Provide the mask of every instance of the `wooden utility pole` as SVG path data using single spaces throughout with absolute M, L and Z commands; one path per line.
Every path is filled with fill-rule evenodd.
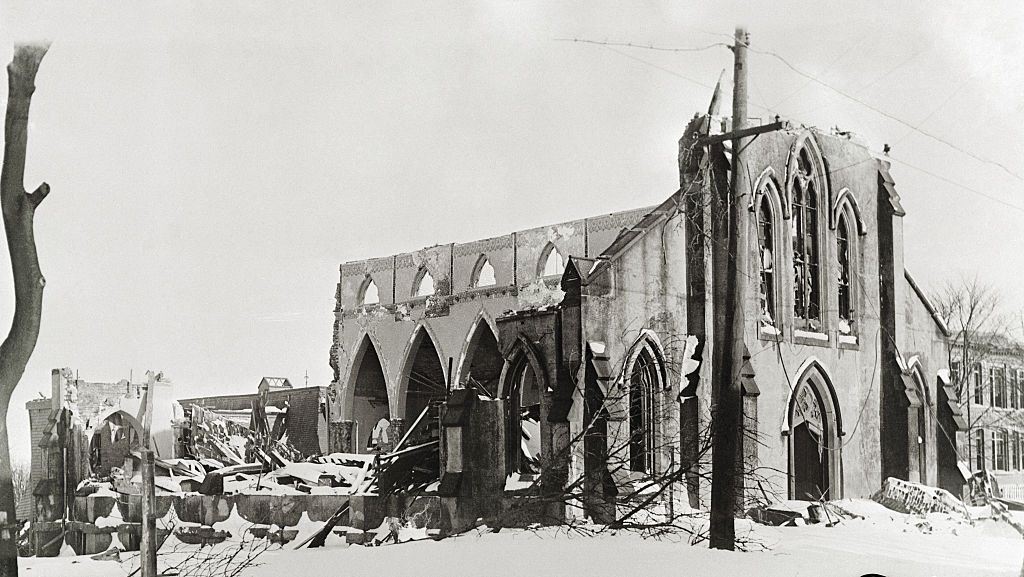
M 710 521 L 710 544 L 712 548 L 733 550 L 735 546 L 735 531 L 734 520 L 743 471 L 739 461 L 740 437 L 742 433 L 742 401 L 739 377 L 743 363 L 745 322 L 744 307 L 747 295 L 747 218 L 743 197 L 749 192 L 750 184 L 742 150 L 749 140 L 740 133 L 747 125 L 747 85 L 746 62 L 748 36 L 744 28 L 736 27 L 734 47 L 734 75 L 732 131 L 736 135 L 732 141 L 731 189 L 727 206 L 728 213 L 725 300 L 724 310 L 716 310 L 715 315 L 724 317 L 716 325 L 725 329 L 724 334 L 715 335 L 715 345 L 721 347 L 720 366 L 713 376 L 718 391 L 713 411 L 711 516 Z M 727 241 L 719 237 L 715 242 L 722 243 Z M 716 292 L 724 287 L 715 287 Z
M 157 577 L 156 562 L 156 534 L 154 456 L 151 444 L 151 432 L 153 400 L 156 378 L 153 372 L 149 371 L 147 375 L 147 382 L 144 400 L 144 405 L 142 463 L 142 517 L 141 530 L 140 561 L 142 577 Z

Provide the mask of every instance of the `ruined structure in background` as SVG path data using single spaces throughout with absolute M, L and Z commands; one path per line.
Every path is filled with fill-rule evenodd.
M 343 520 L 349 540 L 359 542 L 384 519 L 386 502 L 405 503 L 388 498 L 438 481 L 438 441 L 412 445 L 413 434 L 392 444 L 401 451 L 355 455 L 326 452 L 327 407 L 324 387 L 293 389 L 285 378 L 264 378 L 253 394 L 174 400 L 171 384 L 160 375 L 150 375 L 148 383 L 99 383 L 82 381 L 66 369 L 52 371 L 52 398 L 29 401 L 33 448 L 31 508 L 21 518 L 31 521 L 31 552 L 43 556 L 56 555 L 65 542 L 81 553 L 102 553 L 116 540 L 122 549 L 138 550 L 141 530 L 141 483 L 140 460 L 145 424 L 151 424 L 151 446 L 155 451 L 157 512 L 165 529 L 160 539 L 170 536 L 184 543 L 213 543 L 229 535 L 216 527 L 237 512 L 253 535 L 283 543 L 295 538 L 295 532 L 284 529 L 300 522 L 319 521 L 329 530 Z M 153 395 L 152 413 L 146 414 L 146 395 Z

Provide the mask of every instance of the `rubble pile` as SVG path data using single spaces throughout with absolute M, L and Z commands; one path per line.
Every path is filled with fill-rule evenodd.
M 251 399 L 251 411 L 218 412 L 195 404 L 175 408 L 176 458 L 154 458 L 154 486 L 159 544 L 169 539 L 183 545 L 205 547 L 244 535 L 280 546 L 308 535 L 301 545 L 321 546 L 329 535 L 339 536 L 354 544 L 377 538 L 387 518 L 398 518 L 406 508 L 429 509 L 439 507 L 436 489 L 440 474 L 439 440 L 412 429 L 387 452 L 314 454 L 305 456 L 288 441 L 289 406 L 268 408 L 264 387 Z M 140 424 L 151 422 L 152 404 L 145 403 L 147 391 L 141 391 L 138 416 L 117 413 L 115 429 L 110 418 L 90 424 L 106 431 L 128 431 L 132 434 L 108 435 L 124 442 L 77 443 L 84 450 L 71 452 L 64 471 L 38 485 L 34 496 L 35 512 L 26 553 L 53 557 L 69 546 L 76 553 L 117 558 L 111 551 L 138 551 L 142 524 L 143 452 L 153 447 Z M 88 438 L 75 406 L 62 405 L 51 425 L 55 437 Z M 247 426 L 238 420 L 248 416 Z
M 889 477 L 883 484 L 879 491 L 872 496 L 873 500 L 892 510 L 907 514 L 948 513 L 968 520 L 972 517 L 963 502 L 944 489 L 933 487 Z

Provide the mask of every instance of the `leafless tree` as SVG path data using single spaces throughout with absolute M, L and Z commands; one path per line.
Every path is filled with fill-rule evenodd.
M 37 71 L 49 45 L 17 45 L 11 62 L 8 66 L 9 93 L 5 121 L 5 144 L 0 186 L 0 202 L 11 261 L 15 292 L 15 310 L 9 334 L 0 346 L 0 577 L 16 576 L 18 572 L 15 521 L 16 510 L 6 418 L 12 395 L 22 376 L 37 341 L 40 325 L 43 290 L 46 282 L 40 271 L 34 237 L 34 213 L 49 192 L 49 186 L 44 182 L 32 194 L 26 191 L 23 185 L 27 146 L 28 115 Z
M 676 393 L 658 384 L 653 407 L 639 406 L 633 392 L 656 384 L 648 381 L 654 377 L 633 355 L 625 355 L 617 369 L 617 376 L 601 400 L 599 410 L 592 410 L 561 454 L 540 456 L 538 468 L 542 471 L 572 458 L 571 453 L 585 446 L 588 436 L 596 431 L 604 437 L 608 421 L 644 423 L 643 427 L 629 429 L 628 434 L 607 434 L 602 466 L 598 472 L 584 471 L 557 491 L 544 489 L 541 474 L 525 492 L 537 495 L 533 502 L 523 499 L 520 506 L 531 507 L 530 517 L 540 520 L 540 525 L 560 525 L 565 531 L 586 534 L 627 530 L 648 537 L 659 538 L 683 535 L 694 545 L 708 539 L 707 513 L 690 507 L 687 492 L 688 480 L 709 486 L 711 479 L 711 415 L 705 412 L 700 421 L 706 425 L 699 431 L 695 462 L 686 467 L 679 460 L 679 432 L 671 427 L 666 435 L 665 425 L 680 422 L 680 405 Z M 770 501 L 769 494 L 777 492 L 771 477 L 772 470 L 747 461 L 741 469 L 744 482 L 739 484 L 737 502 L 752 506 Z M 666 383 L 680 383 L 684 357 L 688 353 L 686 337 L 662 334 L 660 333 Z M 608 505 L 615 511 L 603 524 L 582 516 L 563 518 L 553 513 L 559 509 L 538 505 L 557 504 L 580 512 L 595 509 L 594 487 L 615 485 L 616 495 L 606 495 Z M 656 328 L 632 322 L 619 338 L 628 352 L 636 345 L 637 327 Z M 650 459 L 648 468 L 635 460 L 637 448 L 663 458 Z M 765 446 L 755 429 L 743 431 L 743 442 Z M 758 548 L 758 544 L 745 536 L 738 536 L 736 542 L 739 549 Z M 585 382 L 576 382 L 577 396 L 587 402 Z M 637 410 L 644 411 L 649 419 L 637 418 Z M 519 516 L 514 508 L 510 513 L 513 518 Z M 551 518 L 542 518 L 547 511 Z
M 32 494 L 31 479 L 31 468 L 28 462 L 21 460 L 12 464 L 12 483 L 14 490 L 16 506 L 20 508 L 21 503 L 31 499 Z

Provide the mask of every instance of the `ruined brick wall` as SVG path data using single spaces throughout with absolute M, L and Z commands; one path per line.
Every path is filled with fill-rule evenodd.
M 44 448 L 39 446 L 45 430 L 49 423 L 49 417 L 51 410 L 51 404 L 50 399 L 34 399 L 26 403 L 26 408 L 29 414 L 29 421 L 31 433 L 31 468 L 30 487 L 35 488 L 38 483 L 47 477 L 48 467 L 48 451 Z M 29 500 L 29 516 L 23 517 L 31 519 L 31 513 L 34 509 L 31 505 L 31 500 Z M 23 518 L 20 513 L 18 518 Z
M 332 421 L 353 419 L 354 383 L 358 370 L 353 361 L 368 339 L 379 358 L 386 384 L 390 416 L 405 419 L 409 360 L 415 352 L 411 345 L 423 338 L 419 333 L 425 330 L 436 350 L 445 378 L 460 387 L 467 373 L 472 332 L 480 328 L 494 331 L 494 320 L 507 311 L 559 302 L 562 298 L 557 275 L 547 279 L 537 277 L 543 269 L 541 258 L 550 244 L 556 247 L 566 263 L 569 257 L 600 253 L 621 228 L 633 226 L 646 211 L 646 208 L 531 229 L 466 243 L 440 245 L 412 252 L 342 264 L 336 295 L 336 310 L 330 362 L 335 371 Z M 417 282 L 424 269 L 430 272 L 435 284 L 435 295 L 428 298 L 414 296 Z M 484 258 L 494 268 L 494 285 L 474 286 L 475 277 Z M 358 300 L 370 279 L 378 289 L 380 303 L 365 306 Z M 372 424 L 356 425 L 361 438 L 372 428 Z M 449 376 L 448 359 L 453 365 Z

